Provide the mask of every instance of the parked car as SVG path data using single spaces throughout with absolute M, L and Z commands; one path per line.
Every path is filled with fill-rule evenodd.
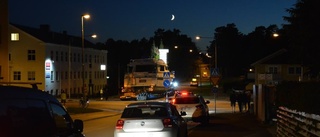
M 83 129 L 83 121 L 77 119 L 73 121 L 68 113 L 61 103 L 57 99 L 51 95 L 43 91 L 37 89 L 35 84 L 31 84 L 33 88 L 14 86 L 7 86 L 8 83 L 4 84 L 0 81 L 0 132 L 2 137 L 20 137 L 24 136 L 33 137 L 43 137 L 47 136 L 64 137 L 85 137 L 82 133 Z
M 195 122 L 200 122 L 201 124 L 205 124 L 209 122 L 210 118 L 209 113 L 209 109 L 207 105 L 208 104 L 211 102 L 209 100 L 205 101 L 203 97 L 200 95 L 184 95 L 180 96 L 176 96 L 176 97 L 172 99 L 171 103 L 175 105 L 177 107 L 178 111 L 185 111 L 187 115 L 183 116 L 186 120 L 191 120 Z
M 199 86 L 199 82 L 197 78 L 192 78 L 190 82 L 190 86 Z
M 187 122 L 181 117 L 187 113 L 181 112 L 179 113 L 175 106 L 167 102 L 160 102 L 152 101 L 150 102 L 142 102 L 132 103 L 128 105 L 124 108 L 123 112 L 119 120 L 117 121 L 114 132 L 114 137 L 153 137 L 157 136 L 166 137 L 187 137 L 188 133 L 187 128 Z

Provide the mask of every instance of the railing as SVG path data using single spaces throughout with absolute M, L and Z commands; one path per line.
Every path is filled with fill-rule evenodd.
M 304 112 L 300 112 L 296 110 L 292 110 L 285 107 L 279 107 L 277 111 L 277 119 L 278 117 L 277 124 L 277 136 L 284 137 L 320 137 L 320 116 L 315 114 L 309 114 Z

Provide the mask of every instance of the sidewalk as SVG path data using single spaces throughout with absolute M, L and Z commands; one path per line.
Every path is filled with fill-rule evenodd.
M 215 136 L 224 137 L 276 137 L 276 125 L 274 124 L 265 124 L 260 122 L 254 118 L 253 114 L 247 113 L 241 113 L 237 112 L 239 113 L 219 113 L 215 114 L 211 117 L 210 124 L 204 127 L 198 127 L 202 129 L 201 130 L 197 130 L 197 129 L 193 130 L 194 134 L 201 134 L 201 132 L 206 131 L 208 131 L 204 129 L 208 129 L 212 131 L 215 135 Z M 213 135 L 208 135 L 202 134 L 202 137 L 210 137 Z

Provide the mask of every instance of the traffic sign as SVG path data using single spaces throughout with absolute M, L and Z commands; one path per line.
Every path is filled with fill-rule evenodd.
M 164 72 L 163 74 L 163 78 L 166 78 L 164 79 L 169 78 L 170 78 L 170 72 Z
M 169 88 L 170 87 L 170 83 L 172 83 L 167 79 L 166 78 L 163 82 L 164 87 Z
M 218 88 L 217 87 L 213 87 L 212 90 L 213 93 L 217 93 L 218 92 Z
M 218 85 L 219 83 L 220 77 L 218 76 L 211 76 L 211 78 L 210 78 L 212 83 L 215 85 Z

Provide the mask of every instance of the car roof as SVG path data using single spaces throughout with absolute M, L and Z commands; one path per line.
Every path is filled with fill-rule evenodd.
M 130 104 L 126 106 L 126 108 L 137 107 L 143 107 L 154 106 L 158 106 L 167 107 L 171 104 L 169 102 L 155 101 L 148 101 L 144 102 L 140 102 L 130 103 Z
M 46 92 L 36 89 L 32 88 L 16 86 L 6 86 L 0 85 L 0 99 L 19 99 L 17 98 L 24 99 L 35 99 L 46 100 L 58 103 L 60 102 L 54 97 Z

